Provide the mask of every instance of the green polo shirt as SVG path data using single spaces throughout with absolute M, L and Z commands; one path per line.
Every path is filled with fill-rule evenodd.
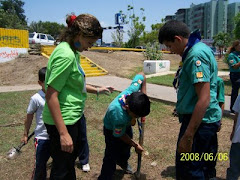
M 235 51 L 233 52 L 228 55 L 228 59 L 227 60 L 229 66 L 230 72 L 240 72 L 240 67 L 236 69 L 233 68 L 234 65 L 240 62 L 240 52 L 237 52 Z
M 217 98 L 217 74 L 218 70 L 217 67 L 217 63 L 213 54 L 211 50 L 208 46 L 201 42 L 199 42 L 192 47 L 189 51 L 183 63 L 182 70 L 180 74 L 179 84 L 179 88 L 177 96 L 177 100 L 176 109 L 179 114 L 192 114 L 198 99 L 195 89 L 194 84 L 204 82 L 210 82 L 210 102 L 204 117 L 202 121 L 206 123 L 211 123 L 219 121 L 221 118 L 221 110 L 218 104 Z
M 105 128 L 113 131 L 113 136 L 117 137 L 121 137 L 125 133 L 127 126 L 130 126 L 132 117 L 130 116 L 124 108 L 119 101 L 123 100 L 124 102 L 126 94 L 127 95 L 129 95 L 134 92 L 138 92 L 141 88 L 142 83 L 144 79 L 145 78 L 141 75 L 139 74 L 135 76 L 130 86 L 116 97 L 111 103 L 108 108 L 104 118 L 104 124 Z
M 224 103 L 225 101 L 224 85 L 224 81 L 221 79 L 223 78 L 217 77 L 217 98 L 218 102 L 220 102 Z
M 65 124 L 70 125 L 75 124 L 80 118 L 82 116 L 85 104 L 85 100 L 87 95 L 86 91 L 85 80 L 80 64 L 79 57 L 79 53 L 74 53 L 67 42 L 61 42 L 55 49 L 51 55 L 48 62 L 45 83 L 46 91 L 49 85 L 50 86 L 59 92 L 58 98 L 60 106 L 62 116 Z M 49 109 L 46 102 L 43 112 L 43 120 L 46 124 L 53 125 L 55 124 Z

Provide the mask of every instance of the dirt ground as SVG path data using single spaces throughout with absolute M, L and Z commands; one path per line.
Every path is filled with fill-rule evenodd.
M 46 66 L 48 61 L 47 57 L 35 55 L 27 55 L 29 56 L 19 58 L 5 63 L 0 63 L 0 86 L 14 85 L 35 84 L 37 83 L 37 73 L 40 68 Z M 86 51 L 81 54 L 86 56 L 109 72 L 109 74 L 118 76 L 123 77 L 127 77 L 136 71 L 137 68 L 143 66 L 143 62 L 145 59 L 142 52 L 128 52 L 124 51 L 118 52 L 119 51 L 109 53 L 105 52 L 100 52 Z M 168 59 L 173 60 L 171 63 L 171 67 L 177 67 L 180 60 L 179 56 L 172 54 L 165 54 L 163 59 Z

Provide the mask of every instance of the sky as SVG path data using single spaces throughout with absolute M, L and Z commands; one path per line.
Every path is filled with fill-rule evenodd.
M 121 10 L 127 15 L 127 6 L 130 5 L 134 7 L 134 13 L 138 16 L 140 16 L 140 8 L 144 8 L 144 16 L 146 16 L 146 20 L 144 23 L 146 26 L 145 31 L 151 31 L 151 24 L 161 23 L 161 19 L 168 15 L 174 15 L 178 9 L 183 8 L 189 8 L 191 4 L 198 4 L 208 2 L 211 0 L 145 0 L 83 0 L 43 0 L 39 1 L 35 0 L 21 0 L 25 3 L 23 7 L 28 24 L 29 24 L 33 21 L 37 22 L 41 20 L 42 21 L 46 21 L 55 22 L 66 25 L 65 21 L 66 19 L 66 15 L 73 12 L 77 15 L 84 13 L 88 13 L 94 15 L 100 22 L 102 27 L 116 26 L 115 23 L 115 14 Z M 103 41 L 107 43 L 112 42 L 111 34 L 115 30 L 104 30 L 103 35 Z M 127 31 L 129 29 L 129 25 L 123 25 L 123 30 Z M 228 0 L 228 4 L 235 2 L 240 2 L 240 0 Z M 128 37 L 127 33 L 124 33 L 124 41 L 127 41 Z

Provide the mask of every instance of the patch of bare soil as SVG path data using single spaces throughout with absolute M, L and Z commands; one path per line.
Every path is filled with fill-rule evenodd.
M 27 55 L 29 56 L 19 58 L 5 63 L 0 63 L 0 86 L 7 86 L 31 84 L 37 84 L 37 74 L 39 69 L 47 65 L 48 60 L 45 56 L 31 55 Z M 121 77 L 128 77 L 136 71 L 137 71 L 139 67 L 143 67 L 143 62 L 145 58 L 142 52 L 117 51 L 109 53 L 105 52 L 86 51 L 81 53 L 86 56 L 91 59 L 91 60 L 105 69 L 110 73 L 108 74 L 115 75 Z M 164 54 L 162 59 L 171 60 L 171 69 L 177 69 L 180 60 L 180 56 L 173 54 Z

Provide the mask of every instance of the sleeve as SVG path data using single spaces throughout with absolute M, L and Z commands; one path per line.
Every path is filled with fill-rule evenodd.
M 33 97 L 31 97 L 27 110 L 27 114 L 33 114 L 37 111 L 38 105 L 36 101 Z
M 50 74 L 49 78 L 46 83 L 52 87 L 59 92 L 60 92 L 66 83 L 67 80 L 72 70 L 72 66 L 73 66 L 74 59 L 67 58 L 63 58 L 59 57 L 55 59 L 50 68 Z
M 227 60 L 229 66 L 233 66 L 237 63 L 237 59 L 235 57 L 232 53 L 230 53 Z
M 240 113 L 240 96 L 239 94 L 234 104 L 233 109 L 235 112 Z
M 217 97 L 218 101 L 219 102 L 220 102 L 224 103 L 225 101 L 225 96 L 224 83 L 222 79 L 221 78 L 218 82 L 218 95 L 217 93 L 218 99 Z
M 141 88 L 144 78 L 144 76 L 140 74 L 137 74 L 133 79 L 131 85 L 126 89 L 132 93 L 133 92 L 138 92 Z
M 204 58 L 198 57 L 194 57 L 192 61 L 189 64 L 190 68 L 189 66 L 190 72 L 189 70 L 190 75 L 191 83 L 194 84 L 201 82 L 210 82 L 210 66 L 208 61 L 204 60 L 201 60 Z

